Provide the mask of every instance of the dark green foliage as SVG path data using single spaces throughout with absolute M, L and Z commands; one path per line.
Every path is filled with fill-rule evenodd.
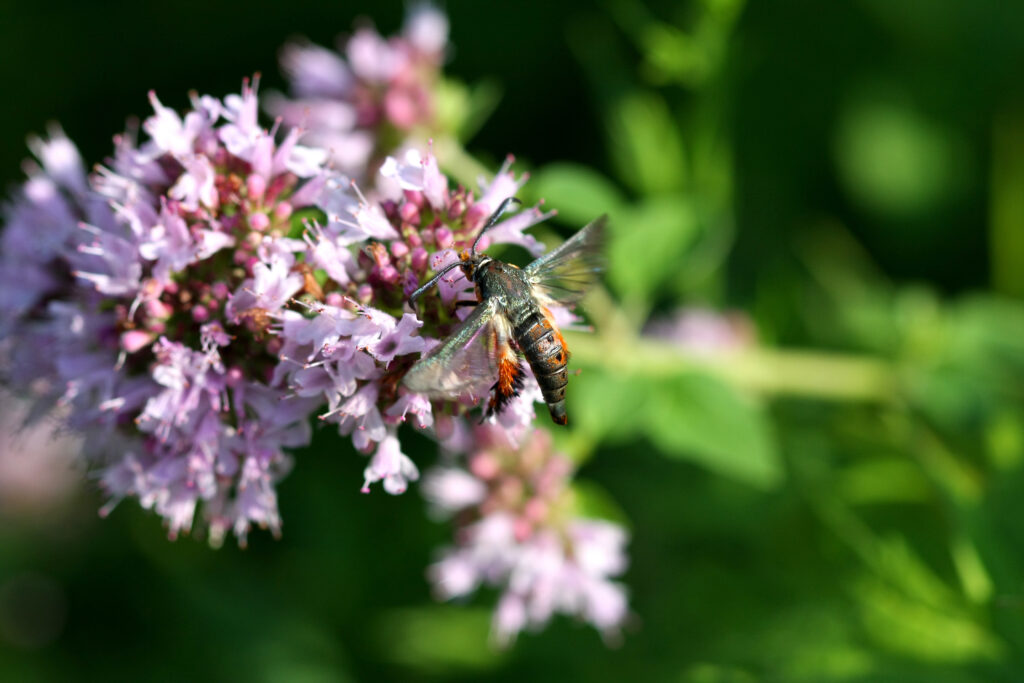
M 506 681 L 1015 681 L 1024 669 L 1024 309 L 1022 291 L 1024 4 L 957 0 L 936 3 L 691 0 L 684 2 L 618 0 L 577 6 L 533 0 L 505 6 L 449 0 L 455 49 L 447 74 L 475 86 L 448 85 L 449 115 L 480 159 L 494 160 L 511 151 L 537 168 L 522 198 L 543 198 L 562 213 L 546 235 L 552 244 L 602 212 L 610 213 L 609 292 L 589 307 L 598 333 L 568 338 L 578 369 L 567 390 L 574 430 L 557 436 L 580 462 L 579 509 L 620 518 L 633 533 L 628 583 L 636 616 L 619 649 L 608 649 L 590 628 L 560 620 L 501 654 L 486 646 L 491 594 L 462 606 L 432 603 L 423 571 L 449 530 L 425 518 L 420 498 L 359 494 L 362 459 L 325 429 L 280 488 L 284 539 L 254 533 L 249 550 L 213 550 L 189 538 L 168 544 L 155 517 L 126 502 L 102 523 L 93 491 L 44 517 L 0 516 L 0 680 Z M 188 90 L 227 93 L 255 69 L 275 88 L 274 50 L 291 33 L 324 43 L 349 27 L 358 9 L 333 2 L 218 4 L 185 1 L 172 6 L 118 3 L 103 12 L 80 2 L 6 7 L 0 26 L 0 71 L 5 94 L 0 175 L 15 183 L 25 135 L 58 118 L 89 160 L 100 161 L 125 112 L 145 112 L 145 90 L 156 87 L 168 105 L 181 105 Z M 645 324 L 684 305 L 745 312 L 759 340 L 723 356 L 707 356 L 641 337 Z M 56 637 L 28 647 L 11 634 L 54 619 Z M 400 22 L 402 4 L 363 8 L 386 33 Z M 425 466 L 436 456 L 432 442 L 410 434 L 407 452 Z M 56 592 L 10 596 L 25 577 L 42 577 Z

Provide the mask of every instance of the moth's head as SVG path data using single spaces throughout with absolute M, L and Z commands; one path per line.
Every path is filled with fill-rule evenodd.
M 459 253 L 460 263 L 460 267 L 467 279 L 472 281 L 476 271 L 484 255 L 476 252 L 476 250 L 464 249 Z

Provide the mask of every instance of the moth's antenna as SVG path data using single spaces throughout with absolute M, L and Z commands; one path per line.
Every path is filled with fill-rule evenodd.
M 410 295 L 409 300 L 410 305 L 413 305 L 418 298 L 431 288 L 448 272 L 461 265 L 461 261 L 456 261 L 447 265 L 426 283 Z
M 480 231 L 472 246 L 472 254 L 475 255 L 478 243 L 485 232 L 496 224 L 503 213 L 507 210 L 511 203 L 521 204 L 520 200 L 513 196 L 505 199 L 487 220 L 485 224 Z

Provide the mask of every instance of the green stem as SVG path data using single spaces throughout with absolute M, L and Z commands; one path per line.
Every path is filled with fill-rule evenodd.
M 434 140 L 434 150 L 440 164 L 446 173 L 452 177 L 459 183 L 468 188 L 475 187 L 478 179 L 482 176 L 491 177 L 493 173 L 467 152 L 455 138 L 446 136 Z
M 894 368 L 882 361 L 864 356 L 797 350 L 780 350 L 753 348 L 711 354 L 688 351 L 668 342 L 643 338 L 614 339 L 606 335 L 570 334 L 569 346 L 575 359 L 585 365 L 606 367 L 611 370 L 638 377 L 663 377 L 696 370 L 712 373 L 737 386 L 767 396 L 792 396 L 824 400 L 890 403 L 899 400 Z
M 825 400 L 891 403 L 898 400 L 898 371 L 893 364 L 870 356 L 802 350 L 786 350 L 752 347 L 713 353 L 693 352 L 673 343 L 637 334 L 642 322 L 629 315 L 615 303 L 604 289 L 598 288 L 585 300 L 585 308 L 596 325 L 597 334 L 570 334 L 569 344 L 575 359 L 585 365 L 600 366 L 625 374 L 641 377 L 659 377 L 697 370 L 709 372 L 739 387 L 768 396 L 792 396 Z

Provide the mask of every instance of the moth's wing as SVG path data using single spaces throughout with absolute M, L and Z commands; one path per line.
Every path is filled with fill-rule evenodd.
M 496 355 L 492 349 L 494 336 L 492 328 L 499 307 L 494 300 L 479 305 L 449 337 L 414 364 L 403 378 L 403 384 L 412 391 L 436 398 L 455 399 L 466 395 L 485 396 L 497 377 L 497 364 Z
M 604 268 L 602 248 L 604 244 L 607 216 L 603 215 L 581 229 L 563 244 L 529 264 L 524 270 L 531 284 L 539 288 L 552 299 L 562 304 L 572 304 L 579 300 L 585 292 L 597 279 L 598 275 Z

